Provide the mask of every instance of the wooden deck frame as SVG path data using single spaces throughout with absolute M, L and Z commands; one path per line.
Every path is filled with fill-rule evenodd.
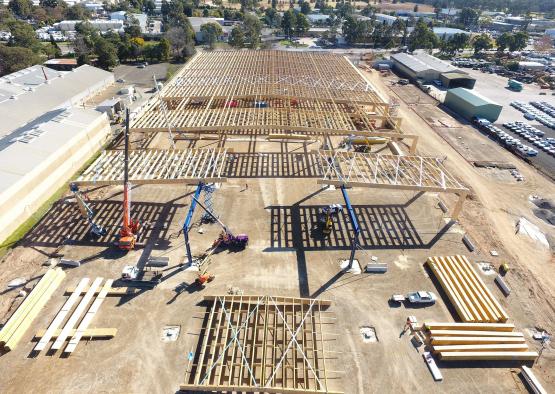
M 328 355 L 329 331 L 325 328 L 333 324 L 333 318 L 324 310 L 331 304 L 326 300 L 285 297 L 242 295 L 205 296 L 205 301 L 210 302 L 211 306 L 206 316 L 202 334 L 199 338 L 198 352 L 186 375 L 186 383 L 180 386 L 180 390 L 197 391 L 223 391 L 285 393 L 340 393 L 330 390 L 329 382 L 338 377 L 330 376 L 334 373 L 326 368 L 326 360 L 331 359 Z
M 416 191 L 453 193 L 458 195 L 458 200 L 451 214 L 451 219 L 456 219 L 460 213 L 463 203 L 470 191 L 447 171 L 437 158 L 430 157 L 389 155 L 372 153 L 362 153 L 350 151 L 340 151 L 318 150 L 319 162 L 323 176 L 317 183 L 336 186 L 378 188 L 382 188 L 398 190 L 412 190 Z
M 129 180 L 131 184 L 163 184 L 178 183 L 189 184 L 225 182 L 226 178 L 222 177 L 222 172 L 225 167 L 228 149 L 210 149 L 162 150 L 134 150 L 129 153 Z M 124 168 L 124 151 L 106 151 L 73 182 L 79 185 L 111 185 L 122 184 Z

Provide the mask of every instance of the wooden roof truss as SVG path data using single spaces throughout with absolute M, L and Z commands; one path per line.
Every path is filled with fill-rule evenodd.
M 185 384 L 181 385 L 181 390 L 200 391 L 225 391 L 283 393 L 333 393 L 328 385 L 334 379 L 333 372 L 326 369 L 326 359 L 330 358 L 325 347 L 329 333 L 326 328 L 335 321 L 324 309 L 330 305 L 330 301 L 284 297 L 227 295 L 225 296 L 208 296 L 204 299 L 213 303 L 205 321 L 204 334 L 199 337 L 199 352 L 188 371 Z
M 153 97 L 142 112 L 132 120 L 131 130 L 142 132 L 166 132 L 169 124 L 175 132 L 224 133 L 240 130 L 261 130 L 346 135 L 357 132 L 373 132 L 381 126 L 380 132 L 392 132 L 391 138 L 415 137 L 402 134 L 398 127 L 399 119 L 392 119 L 389 113 L 389 104 L 383 100 L 355 67 L 344 57 L 328 54 L 275 51 L 216 51 L 208 53 L 199 53 L 162 90 L 161 97 Z M 394 130 L 384 129 L 394 125 Z
M 210 149 L 164 150 L 131 150 L 129 156 L 129 182 L 133 184 L 152 184 L 175 183 L 222 182 L 226 180 L 222 175 L 226 162 L 228 149 Z M 99 158 L 90 166 L 83 173 L 74 183 L 81 185 L 113 185 L 122 183 L 124 174 L 124 151 L 120 150 L 103 151 Z

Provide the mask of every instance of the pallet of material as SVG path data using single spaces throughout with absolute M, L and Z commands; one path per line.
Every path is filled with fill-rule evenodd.
M 123 296 L 128 294 L 129 288 L 127 287 L 112 288 L 108 289 L 107 296 Z M 76 292 L 76 287 L 70 287 L 65 290 L 65 294 L 71 294 L 75 292 Z M 82 294 L 87 292 L 89 288 L 88 286 L 83 288 L 80 292 Z M 95 291 L 95 295 L 99 294 L 101 290 L 101 288 L 97 288 Z
M 456 352 L 480 352 L 487 351 L 491 352 L 520 351 L 527 351 L 529 350 L 528 346 L 524 343 L 508 344 L 502 343 L 500 344 L 484 344 L 476 345 L 478 344 L 462 345 L 444 345 L 434 346 L 433 349 L 435 353 Z
M 521 352 L 440 352 L 440 359 L 443 361 L 532 361 L 538 357 L 538 352 L 527 352 L 523 351 Z
M 118 329 L 116 328 L 89 328 L 84 331 L 82 335 L 84 338 L 97 339 L 110 339 L 116 336 Z M 35 335 L 35 339 L 41 340 L 47 331 L 43 329 L 38 331 Z M 57 329 L 52 335 L 50 339 L 56 339 L 60 335 L 62 331 L 61 329 Z M 68 340 L 70 335 L 71 336 L 75 335 L 77 329 L 73 329 L 69 331 Z
M 519 332 L 490 331 L 478 331 L 456 330 L 429 330 L 430 335 L 433 337 L 451 336 L 454 337 L 513 337 L 523 337 L 523 333 Z
M 15 348 L 42 308 L 43 308 L 65 277 L 64 271 L 60 268 L 48 270 L 14 313 L 2 328 L 0 332 L 0 346 L 3 346 L 4 351 L 9 351 Z
M 467 344 L 490 344 L 513 343 L 525 343 L 525 339 L 522 337 L 518 338 L 506 337 L 441 337 L 431 337 L 431 343 L 433 346 L 438 345 L 444 345 Z
M 457 255 L 455 256 L 444 256 L 428 257 L 427 264 L 435 276 L 455 308 L 460 319 L 466 323 L 470 322 L 475 323 L 504 323 L 510 318 L 476 272 L 469 261 L 465 256 Z
M 513 331 L 515 327 L 514 324 L 508 323 L 468 323 L 446 322 L 425 322 L 424 325 L 429 330 L 460 330 L 483 331 L 498 331 L 509 332 Z

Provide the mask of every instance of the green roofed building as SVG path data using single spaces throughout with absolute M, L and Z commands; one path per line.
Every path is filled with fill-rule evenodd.
M 479 93 L 463 88 L 448 89 L 444 102 L 446 106 L 461 116 L 471 121 L 475 117 L 483 118 L 493 122 L 497 120 L 502 110 L 502 106 L 479 94 Z
M 442 73 L 440 76 L 440 81 L 442 82 L 442 86 L 448 89 L 456 88 L 459 87 L 463 87 L 469 89 L 473 89 L 475 84 L 476 80 L 467 74 L 459 72 L 450 72 L 446 73 Z

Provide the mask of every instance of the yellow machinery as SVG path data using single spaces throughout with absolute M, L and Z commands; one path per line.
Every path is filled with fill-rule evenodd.
M 386 144 L 389 140 L 388 138 L 380 137 L 355 137 L 357 138 L 350 137 L 347 141 L 348 145 L 349 144 L 353 147 L 356 152 L 371 152 L 371 145 L 377 145 Z

